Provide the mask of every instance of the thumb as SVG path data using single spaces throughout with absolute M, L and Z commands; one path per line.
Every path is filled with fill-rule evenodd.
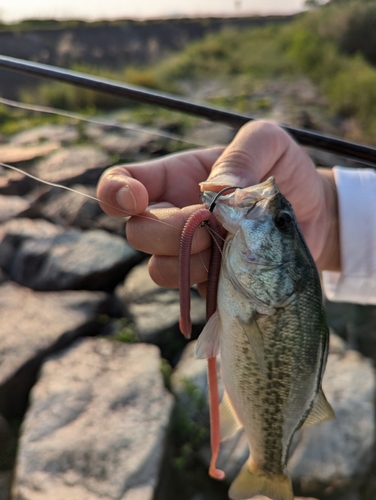
M 268 177 L 274 165 L 286 151 L 290 138 L 282 129 L 272 122 L 262 121 L 257 121 L 248 123 L 240 129 L 234 139 L 217 160 L 214 164 L 206 181 L 199 184 L 202 191 L 206 190 L 217 191 L 228 186 L 239 186 L 244 187 L 256 184 Z

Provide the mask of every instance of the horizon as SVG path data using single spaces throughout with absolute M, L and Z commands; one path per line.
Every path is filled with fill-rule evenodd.
M 15 0 L 11 3 L 5 0 L 0 0 L 0 22 L 11 24 L 25 20 L 54 20 L 61 21 L 68 20 L 97 21 L 112 21 L 124 19 L 139 21 L 158 19 L 223 17 L 244 17 L 294 14 L 303 11 L 305 0 L 287 0 L 281 5 L 280 0 L 223 0 L 219 8 L 216 0 L 206 0 L 205 4 L 200 0 L 161 0 L 157 4 L 152 0 L 129 0 L 125 6 L 123 0 L 108 0 L 104 6 L 102 0 L 92 0 L 89 12 L 86 6 L 76 3 L 76 0 L 67 0 L 62 4 L 60 0 L 35 0 L 31 3 L 27 0 Z

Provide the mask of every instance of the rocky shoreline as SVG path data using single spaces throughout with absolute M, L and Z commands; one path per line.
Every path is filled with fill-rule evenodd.
M 243 434 L 223 444 L 220 460 L 226 472 L 226 482 L 218 483 L 206 477 L 209 453 L 205 362 L 193 359 L 193 341 L 187 345 L 178 330 L 178 292 L 160 288 L 151 281 L 147 272 L 147 256 L 131 248 L 124 236 L 125 221 L 104 215 L 94 200 L 40 184 L 19 173 L 3 170 L 0 180 L 0 318 L 2 326 L 0 348 L 0 500 L 74 499 L 143 500 L 219 500 L 227 498 L 227 486 L 247 457 L 247 448 Z M 337 415 L 337 420 L 299 431 L 292 446 L 289 467 L 296 493 L 307 500 L 372 500 L 376 493 L 375 449 L 375 375 L 372 361 L 353 349 L 333 332 L 324 389 Z M 131 133 L 109 131 L 106 127 L 70 124 L 39 127 L 4 139 L 0 147 L 0 161 L 12 163 L 34 175 L 94 195 L 96 182 L 104 169 L 112 165 L 114 153 L 137 160 L 155 156 L 166 149 L 164 140 L 146 135 L 136 141 Z M 192 289 L 194 337 L 198 335 L 204 323 L 204 302 Z M 221 131 L 223 141 L 230 140 L 234 132 L 224 127 Z M 329 311 L 332 323 L 337 318 Z

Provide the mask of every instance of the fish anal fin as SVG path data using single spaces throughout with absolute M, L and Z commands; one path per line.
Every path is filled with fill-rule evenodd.
M 221 402 L 219 407 L 220 417 L 220 429 L 221 441 L 225 440 L 229 438 L 237 432 L 237 431 L 243 427 L 238 418 L 226 391 L 225 391 Z
M 206 359 L 217 356 L 219 354 L 220 324 L 220 318 L 217 310 L 210 318 L 203 329 L 199 337 L 196 345 L 195 356 L 196 359 Z
M 252 318 L 247 322 L 246 322 L 239 317 L 237 319 L 249 342 L 252 352 L 262 374 L 264 374 L 265 370 L 265 363 L 264 342 L 262 334 L 259 328 L 256 320 Z
M 235 479 L 230 488 L 229 493 L 229 497 L 233 500 L 247 500 L 257 495 L 262 495 L 274 500 L 294 500 L 294 496 L 292 490 L 291 481 L 288 475 L 283 473 L 275 474 L 260 470 L 250 461 L 244 465 L 239 474 Z
M 335 415 L 333 410 L 331 406 L 328 402 L 321 388 L 320 389 L 316 397 L 312 408 L 305 421 L 302 426 L 302 428 L 317 424 L 327 421 L 335 419 Z

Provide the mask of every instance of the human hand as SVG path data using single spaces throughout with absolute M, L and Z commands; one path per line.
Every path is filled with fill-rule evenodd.
M 273 174 L 280 190 L 291 203 L 308 245 L 319 269 L 338 270 L 340 266 L 337 203 L 335 183 L 331 171 L 323 169 L 316 170 L 308 155 L 278 126 L 269 122 L 259 121 L 246 124 L 227 148 L 212 148 L 171 155 L 152 161 L 136 164 L 113 167 L 104 173 L 98 185 L 98 198 L 103 201 L 102 208 L 111 215 L 124 216 L 124 212 L 140 216 L 130 218 L 127 224 L 127 239 L 134 247 L 152 255 L 149 264 L 150 276 L 161 286 L 176 287 L 178 283 L 178 255 L 180 234 L 186 220 L 198 208 L 200 191 L 199 182 L 204 189 L 218 191 L 223 187 L 231 185 L 249 186 L 263 181 Z M 205 228 L 199 228 L 192 247 L 191 268 L 191 283 L 199 283 L 199 288 L 203 290 L 207 275 L 206 270 L 210 254 L 210 238 Z

